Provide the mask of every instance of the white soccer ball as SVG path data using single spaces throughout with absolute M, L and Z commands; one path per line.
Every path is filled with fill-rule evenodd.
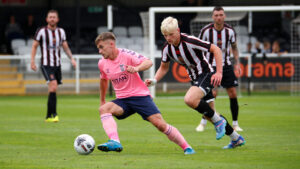
M 82 134 L 78 136 L 77 136 L 74 142 L 74 147 L 77 152 L 82 155 L 87 155 L 94 151 L 95 146 L 95 142 L 92 136 L 91 136 L 87 134 Z

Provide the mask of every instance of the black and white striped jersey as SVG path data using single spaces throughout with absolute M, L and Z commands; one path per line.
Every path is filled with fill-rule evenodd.
M 54 67 L 55 66 L 60 66 L 61 64 L 61 56 L 60 49 L 64 40 L 66 40 L 66 35 L 64 30 L 65 29 L 57 27 L 54 31 L 50 29 L 46 26 L 38 29 L 34 37 L 34 40 L 38 41 L 40 43 L 41 55 L 41 65 Z
M 223 66 L 230 65 L 231 65 L 230 58 L 230 52 L 231 44 L 235 43 L 236 41 L 236 34 L 233 28 L 229 25 L 225 23 L 224 22 L 224 27 L 221 31 L 217 31 L 214 27 L 214 25 L 215 24 L 211 23 L 202 28 L 198 37 L 203 40 L 211 42 L 211 43 L 216 45 L 222 50 L 223 62 Z M 214 66 L 216 66 L 215 60 L 213 54 L 208 52 L 206 53 L 204 53 L 209 61 L 209 63 L 213 65 Z
M 181 32 L 180 41 L 178 47 L 168 44 L 165 45 L 162 50 L 162 62 L 169 62 L 170 60 L 171 59 L 178 63 L 186 68 L 190 78 L 193 80 L 196 80 L 198 75 L 202 73 L 214 72 L 213 71 L 212 65 L 209 64 L 207 59 L 206 58 L 203 54 L 203 52 L 207 52 L 210 50 L 211 44 L 211 43 L 201 40 L 193 36 L 190 36 L 186 34 L 182 33 Z

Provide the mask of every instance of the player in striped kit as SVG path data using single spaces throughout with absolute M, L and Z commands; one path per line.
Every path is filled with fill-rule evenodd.
M 222 148 L 225 149 L 234 148 L 245 144 L 244 138 L 235 131 L 234 131 L 225 118 L 214 111 L 203 98 L 205 96 L 209 93 L 211 93 L 212 87 L 221 84 L 222 74 L 222 52 L 217 46 L 206 41 L 201 40 L 193 36 L 190 36 L 180 32 L 177 19 L 172 17 L 168 17 L 161 22 L 161 31 L 167 42 L 162 51 L 162 59 L 161 64 L 155 75 L 154 79 L 148 79 L 144 82 L 149 86 L 154 84 L 165 76 L 169 69 L 170 61 L 171 59 L 176 62 L 185 67 L 191 80 L 192 85 L 187 92 L 184 98 L 185 103 L 190 107 L 203 115 L 207 118 L 214 124 L 216 131 L 216 139 L 218 140 L 222 138 L 225 133 L 231 138 L 230 144 Z M 211 65 L 203 54 L 203 52 L 209 52 L 214 53 L 217 67 L 215 74 Z
M 66 40 L 66 35 L 64 29 L 57 27 L 57 23 L 59 22 L 59 18 L 57 10 L 51 10 L 47 13 L 46 22 L 48 23 L 47 26 L 42 27 L 38 29 L 34 37 L 34 41 L 32 46 L 31 59 L 31 69 L 35 71 L 38 69 L 35 63 L 35 57 L 38 45 L 40 46 L 41 52 L 41 69 L 45 79 L 46 79 L 48 86 L 48 91 L 49 95 L 48 96 L 47 113 L 45 122 L 58 122 L 59 120 L 56 110 L 57 97 L 56 96 L 56 91 L 59 84 L 62 84 L 61 69 L 61 57 L 60 48 L 62 47 L 67 55 L 70 59 L 73 66 L 76 67 L 76 61 L 73 59 L 71 50 L 69 49 L 68 44 Z
M 238 86 L 238 81 L 235 75 L 234 70 L 235 69 L 240 75 L 239 54 L 236 42 L 236 34 L 233 28 L 229 25 L 224 22 L 226 16 L 223 8 L 218 6 L 213 9 L 212 17 L 214 21 L 213 23 L 209 24 L 202 28 L 199 35 L 199 39 L 203 40 L 208 41 L 217 46 L 222 50 L 223 60 L 223 76 L 221 84 L 222 87 L 226 88 L 227 93 L 230 99 L 230 106 L 232 117 L 233 122 L 232 123 L 234 130 L 239 131 L 243 131 L 243 129 L 239 127 L 238 122 L 238 113 L 239 109 L 236 90 L 236 86 Z M 210 52 L 205 52 L 205 54 L 209 62 L 209 63 L 213 65 L 216 71 L 216 63 L 214 58 L 214 54 Z M 203 117 L 200 123 L 197 127 L 196 131 L 203 132 L 207 121 Z M 209 102 L 217 96 L 217 87 L 213 91 L 213 95 L 208 95 L 205 99 Z M 232 64 L 230 60 L 230 49 L 231 47 L 234 58 L 234 69 L 233 70 Z M 211 104 L 212 108 L 215 106 Z

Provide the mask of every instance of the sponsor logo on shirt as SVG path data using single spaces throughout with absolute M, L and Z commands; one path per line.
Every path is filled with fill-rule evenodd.
M 117 84 L 125 82 L 129 81 L 128 80 L 128 75 L 126 73 L 122 73 L 118 78 L 110 80 L 113 82 L 111 83 Z

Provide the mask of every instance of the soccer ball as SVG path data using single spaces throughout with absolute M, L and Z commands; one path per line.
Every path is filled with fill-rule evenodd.
M 93 151 L 95 147 L 95 143 L 94 138 L 87 134 L 82 134 L 78 136 L 77 136 L 74 142 L 74 146 L 75 150 L 79 153 L 77 154 L 83 155 L 87 155 L 93 152 Z

